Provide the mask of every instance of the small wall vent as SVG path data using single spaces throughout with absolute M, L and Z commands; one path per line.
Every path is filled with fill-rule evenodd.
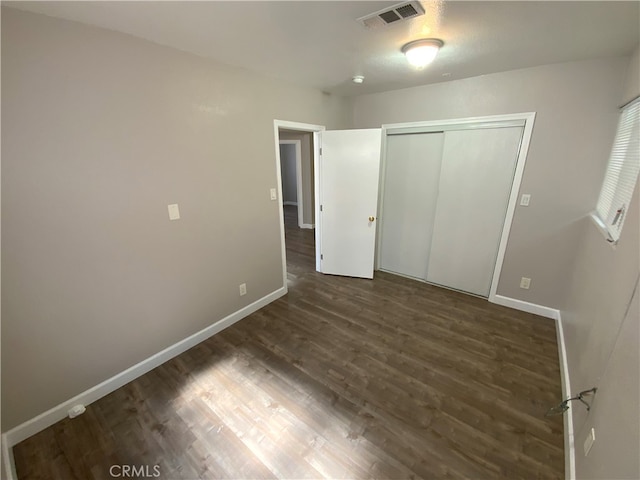
M 393 6 L 356 19 L 367 28 L 377 28 L 423 15 L 425 11 L 419 1 L 413 1 L 409 2 L 403 2 Z

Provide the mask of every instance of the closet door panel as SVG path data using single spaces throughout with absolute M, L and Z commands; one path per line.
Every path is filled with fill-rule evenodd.
M 429 133 L 392 135 L 387 137 L 387 148 L 381 224 L 380 249 L 380 269 L 425 280 L 426 276 L 437 197 L 444 136 L 442 132 Z
M 523 129 L 519 127 L 450 131 L 445 133 L 438 199 L 433 231 L 427 281 L 482 296 L 488 297 L 511 188 Z

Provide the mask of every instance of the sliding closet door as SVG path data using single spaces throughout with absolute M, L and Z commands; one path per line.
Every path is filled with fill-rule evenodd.
M 387 148 L 380 239 L 380 269 L 425 280 L 426 276 L 438 191 L 443 142 L 443 132 L 391 135 L 387 136 Z
M 505 127 L 501 128 L 449 131 L 445 133 L 439 191 L 428 270 L 427 281 L 482 296 L 488 297 L 516 164 L 523 127 Z

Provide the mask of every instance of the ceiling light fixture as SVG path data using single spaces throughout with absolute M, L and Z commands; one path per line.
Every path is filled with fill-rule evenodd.
M 443 40 L 432 38 L 413 41 L 406 44 L 402 47 L 402 51 L 411 65 L 419 69 L 423 68 L 434 60 L 439 50 L 444 44 Z
M 364 76 L 358 75 L 357 75 L 352 78 L 352 82 L 356 84 L 362 84 L 364 81 Z

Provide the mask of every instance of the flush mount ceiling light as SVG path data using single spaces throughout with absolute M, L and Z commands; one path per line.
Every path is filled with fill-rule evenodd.
M 352 82 L 356 84 L 362 84 L 364 81 L 364 76 L 358 75 L 352 77 Z
M 439 50 L 444 44 L 442 40 L 431 38 L 413 41 L 406 44 L 402 47 L 402 51 L 411 65 L 419 69 L 423 68 L 434 60 Z

